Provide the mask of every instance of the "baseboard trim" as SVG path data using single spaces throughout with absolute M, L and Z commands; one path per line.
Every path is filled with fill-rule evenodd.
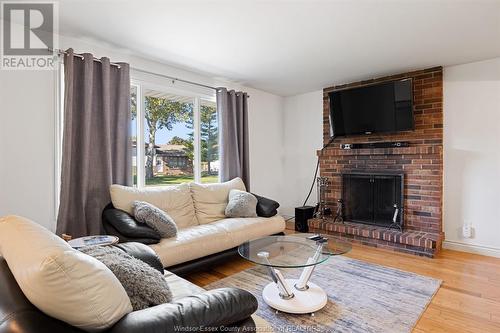
M 443 248 L 453 250 L 477 254 L 494 257 L 500 258 L 500 248 L 491 247 L 478 245 L 468 244 L 455 241 L 451 241 L 445 240 L 443 243 Z

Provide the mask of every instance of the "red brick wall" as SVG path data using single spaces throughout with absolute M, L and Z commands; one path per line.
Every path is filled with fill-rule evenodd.
M 323 92 L 323 135 L 325 145 L 329 139 L 329 106 L 328 93 L 337 89 L 362 86 L 369 84 L 404 78 L 413 78 L 413 100 L 415 119 L 415 130 L 389 134 L 361 135 L 339 138 L 320 155 L 320 175 L 331 179 L 332 185 L 327 197 L 331 207 L 335 208 L 336 200 L 341 197 L 341 173 L 346 171 L 378 169 L 394 171 L 401 171 L 405 172 L 404 197 L 405 213 L 404 226 L 406 230 L 413 230 L 442 233 L 442 189 L 443 167 L 443 118 L 442 67 L 427 69 L 375 79 L 325 88 Z M 399 148 L 340 150 L 339 143 L 384 142 L 389 141 L 408 141 L 411 146 Z

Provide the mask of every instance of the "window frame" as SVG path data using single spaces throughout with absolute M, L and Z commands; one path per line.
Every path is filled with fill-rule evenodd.
M 154 185 L 146 186 L 145 181 L 145 167 L 138 167 L 145 165 L 145 142 L 144 133 L 145 125 L 144 108 L 145 104 L 144 91 L 148 89 L 177 95 L 185 97 L 193 98 L 193 109 L 194 155 L 193 166 L 194 182 L 201 183 L 201 163 L 200 110 L 202 100 L 215 103 L 216 101 L 215 93 L 211 94 L 207 94 L 185 88 L 174 87 L 175 81 L 169 83 L 170 85 L 158 83 L 154 83 L 143 79 L 131 78 L 130 89 L 135 86 L 137 97 L 136 132 L 136 164 L 137 182 L 133 185 L 138 188 L 155 187 L 176 186 L 176 184 L 166 185 Z M 216 182 L 220 183 L 220 171 Z

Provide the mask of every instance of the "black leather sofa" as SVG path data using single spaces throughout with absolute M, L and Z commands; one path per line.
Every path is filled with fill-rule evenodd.
M 125 316 L 106 332 L 119 333 L 164 333 L 184 331 L 189 332 L 201 331 L 250 332 L 255 331 L 255 325 L 250 316 L 257 310 L 257 299 L 247 291 L 235 288 L 223 288 L 210 291 L 206 291 L 194 285 L 170 272 L 166 272 L 165 277 L 174 296 L 173 302 L 130 313 Z M 0 257 L 0 333 L 74 333 L 83 331 L 51 317 L 38 310 L 24 295 L 13 276 L 4 258 Z M 148 246 L 138 243 L 123 243 L 116 246 L 133 256 L 144 261 L 159 271 L 163 272 L 162 264 L 154 252 Z

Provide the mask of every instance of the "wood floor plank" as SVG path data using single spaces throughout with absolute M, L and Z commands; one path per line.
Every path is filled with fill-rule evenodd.
M 427 258 L 364 246 L 355 244 L 352 251 L 346 255 L 351 258 L 415 273 L 443 280 L 442 286 L 435 296 L 415 327 L 414 332 L 419 333 L 488 333 L 500 332 L 500 259 L 450 250 L 444 250 L 434 259 Z M 208 271 L 190 274 L 187 279 L 194 283 L 203 287 L 210 283 L 252 267 L 251 263 L 241 258 L 237 257 L 221 265 L 210 267 Z

